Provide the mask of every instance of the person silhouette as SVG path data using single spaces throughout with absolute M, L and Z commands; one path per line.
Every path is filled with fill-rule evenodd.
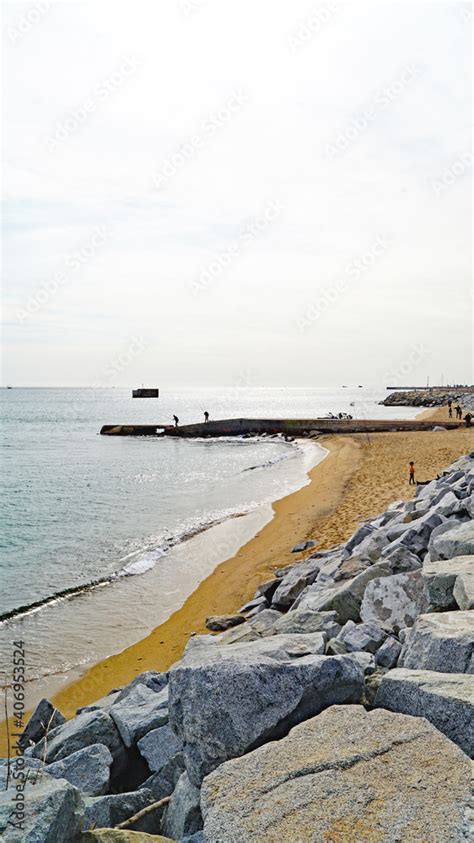
M 179 419 L 177 415 L 173 415 L 173 419 L 175 423 L 175 427 L 178 427 L 179 423 Z
M 204 411 L 204 417 L 205 423 L 208 423 L 209 419 L 209 413 L 208 411 Z

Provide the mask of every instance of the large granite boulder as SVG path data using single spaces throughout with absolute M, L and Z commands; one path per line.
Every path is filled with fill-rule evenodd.
M 453 590 L 453 596 L 457 604 L 461 610 L 474 610 L 474 571 L 459 574 L 456 578 Z
M 161 692 L 166 686 L 168 682 L 168 672 L 146 671 L 137 676 L 123 688 L 119 692 L 116 701 L 120 702 L 127 697 L 130 692 L 139 685 L 143 685 L 157 693 Z
M 65 779 L 87 796 L 97 796 L 105 794 L 109 786 L 110 776 L 110 770 L 113 760 L 109 748 L 102 744 L 94 744 L 79 750 L 61 760 L 54 762 L 46 767 L 48 774 L 56 778 Z
M 123 698 L 115 703 L 110 710 L 110 716 L 114 722 L 126 747 L 130 747 L 148 732 L 165 724 L 168 719 L 168 689 L 167 685 L 161 692 L 156 692 L 145 685 L 139 683 Z
M 37 743 L 44 737 L 46 730 L 51 731 L 65 722 L 65 717 L 53 706 L 49 700 L 43 698 L 38 704 L 30 717 L 26 727 L 18 742 L 20 747 L 25 748 Z
M 393 636 L 389 636 L 378 650 L 376 654 L 375 661 L 378 666 L 389 669 L 394 667 L 397 663 L 402 647 L 401 643 Z
M 445 673 L 473 673 L 472 657 L 474 646 L 474 613 L 467 611 L 456 611 L 428 614 L 419 616 L 406 638 L 398 663 L 399 667 L 405 667 L 411 669 L 430 670 Z
M 424 590 L 421 571 L 415 571 L 408 573 L 402 573 L 378 579 L 372 580 L 366 587 L 361 605 L 360 614 L 363 621 L 382 625 L 386 628 L 396 632 L 400 629 L 408 626 L 412 626 L 417 616 L 426 611 L 428 607 L 428 603 Z
M 366 623 L 356 624 L 352 621 L 348 621 L 337 635 L 337 639 L 343 642 L 347 652 L 364 651 L 371 653 L 375 653 L 383 643 L 387 636 L 387 633 L 374 623 Z
M 337 616 L 335 612 L 316 612 L 302 608 L 289 612 L 285 615 L 281 616 L 273 625 L 270 631 L 273 634 L 308 634 L 318 632 L 324 632 L 330 638 L 335 637 L 341 629 L 340 625 L 337 621 Z
M 227 759 L 242 754 L 260 743 L 285 735 L 291 726 L 333 704 L 359 701 L 363 685 L 363 669 L 350 655 L 332 657 L 315 655 L 291 657 L 286 649 L 267 651 L 263 646 L 284 635 L 259 641 L 223 648 L 192 651 L 170 670 L 170 724 L 183 742 L 186 767 L 191 782 L 197 786 L 206 774 Z M 299 639 L 310 636 L 295 635 L 290 637 Z
M 15 788 L 20 779 L 10 780 L 10 788 L 0 792 L 0 836 L 4 843 L 19 843 L 25 841 L 33 843 L 58 843 L 58 841 L 74 841 L 81 830 L 82 817 L 84 805 L 80 792 L 67 781 L 55 779 L 43 772 L 37 777 L 28 779 L 22 792 Z
M 472 556 L 461 556 L 451 559 L 425 563 L 422 572 L 425 588 L 429 603 L 434 607 L 438 609 L 445 609 L 453 606 L 456 602 L 453 593 L 454 586 L 458 575 L 469 574 L 473 577 L 474 571 L 474 555 Z
M 164 814 L 162 826 L 163 832 L 174 840 L 182 840 L 185 836 L 189 836 L 202 829 L 202 818 L 200 806 L 200 790 L 191 783 L 185 771 L 179 780 Z
M 158 801 L 172 794 L 175 789 L 180 777 L 185 770 L 184 763 L 184 758 L 182 753 L 177 753 L 158 771 L 151 774 L 140 786 L 140 788 L 145 788 L 150 790 L 153 794 L 155 800 Z
M 350 580 L 344 581 L 341 584 L 327 587 L 312 585 L 304 590 L 292 608 L 307 609 L 318 612 L 335 611 L 339 623 L 344 624 L 349 620 L 358 621 L 360 617 L 361 602 L 368 583 L 373 579 L 391 575 L 391 571 L 389 565 L 385 563 L 377 563 L 366 569 Z
M 33 757 L 42 759 L 49 763 L 63 759 L 75 752 L 91 745 L 102 744 L 109 749 L 115 761 L 122 762 L 124 755 L 124 747 L 116 727 L 110 716 L 104 711 L 99 710 L 90 712 L 84 712 L 50 732 L 47 739 L 43 738 L 33 749 Z
M 310 559 L 300 564 L 295 565 L 281 580 L 272 597 L 272 606 L 277 609 L 287 609 L 295 600 L 304 589 L 304 588 L 315 581 L 320 569 L 319 561 Z
M 466 816 L 470 799 L 471 765 L 466 755 L 427 721 L 379 709 L 369 712 L 358 706 L 335 706 L 293 729 L 285 739 L 259 748 L 247 755 L 224 764 L 203 780 L 201 801 L 204 823 L 204 837 L 207 843 L 273 843 L 277 841 L 374 841 L 393 843 L 422 841 L 426 843 L 459 843 L 466 840 Z
M 388 672 L 383 678 L 375 700 L 375 705 L 394 711 L 425 718 L 454 742 L 470 757 L 474 758 L 474 677 L 466 674 L 442 673 L 420 670 L 395 669 Z
M 434 561 L 462 556 L 474 555 L 474 520 L 459 523 L 453 520 L 442 526 L 446 528 L 434 532 L 429 545 L 430 560 Z M 451 524 L 449 528 L 446 525 Z
M 159 772 L 170 760 L 174 756 L 182 750 L 182 743 L 172 730 L 168 724 L 150 731 L 138 741 L 138 750 L 147 763 L 151 772 Z
M 142 788 L 136 791 L 107 795 L 95 798 L 86 797 L 86 805 L 84 815 L 84 831 L 92 828 L 113 827 L 133 816 L 141 810 L 156 801 L 151 789 Z M 146 832 L 150 834 L 159 834 L 164 807 L 147 814 L 133 825 L 133 830 Z

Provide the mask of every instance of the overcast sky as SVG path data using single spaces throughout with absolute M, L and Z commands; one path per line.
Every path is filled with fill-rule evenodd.
M 471 4 L 454 2 L 310 2 L 295 0 L 138 0 L 134 2 L 38 2 L 4 4 L 4 361 L 2 381 L 18 385 L 326 385 L 440 381 L 472 382 L 471 179 Z

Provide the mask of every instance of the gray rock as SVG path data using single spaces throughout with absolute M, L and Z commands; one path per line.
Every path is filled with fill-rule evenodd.
M 457 604 L 461 610 L 474 610 L 474 571 L 472 572 L 459 574 L 456 578 L 453 590 L 453 596 Z
M 361 706 L 336 706 L 298 726 L 284 740 L 260 747 L 244 757 L 225 763 L 203 781 L 201 803 L 204 821 L 204 838 L 211 843 L 272 843 L 276 841 L 378 841 L 385 843 L 416 843 L 466 842 L 466 814 L 470 796 L 471 764 L 462 751 L 425 720 L 378 709 L 367 713 Z
M 363 671 L 365 676 L 372 674 L 376 669 L 376 665 L 374 655 L 368 652 L 360 651 L 356 651 L 351 654 L 352 658 L 360 665 Z
M 104 744 L 95 744 L 76 751 L 62 760 L 54 762 L 45 768 L 50 776 L 60 779 L 65 779 L 87 796 L 98 796 L 106 793 L 109 786 L 110 776 L 110 769 L 113 759 L 109 749 Z
M 44 737 L 46 730 L 50 731 L 65 722 L 65 717 L 48 700 L 43 698 L 38 704 L 29 719 L 27 726 L 18 741 L 19 745 L 24 748 L 37 743 Z
M 18 843 L 25 841 L 29 843 L 59 843 L 59 841 L 74 841 L 80 832 L 83 807 L 83 800 L 78 790 L 64 780 L 59 780 L 42 773 L 34 783 L 28 779 L 24 791 L 16 791 L 15 787 L 19 779 L 11 785 L 9 790 L 0 792 L 0 835 L 4 843 Z
M 347 653 L 347 648 L 344 642 L 337 638 L 331 638 L 327 643 L 325 653 L 330 656 L 343 655 Z
M 184 772 L 178 782 L 166 810 L 163 821 L 163 833 L 174 840 L 179 840 L 186 835 L 191 835 L 203 828 L 202 818 L 200 806 L 200 790 L 191 783 L 186 772 Z
M 164 767 L 159 771 L 154 773 L 140 785 L 140 789 L 143 788 L 151 790 L 156 801 L 158 801 L 167 796 L 170 796 L 174 790 L 180 777 L 185 770 L 184 763 L 184 758 L 181 752 L 172 757 Z
M 256 589 L 255 598 L 258 598 L 262 596 L 268 601 L 271 601 L 273 595 L 280 582 L 279 578 L 276 578 L 260 584 Z
M 443 673 L 420 670 L 395 669 L 388 672 L 383 678 L 375 700 L 375 705 L 394 711 L 425 718 L 454 742 L 470 757 L 474 758 L 474 677 L 465 674 Z
M 255 609 L 260 607 L 264 608 L 268 606 L 268 602 L 264 596 L 260 596 L 251 600 L 245 604 L 239 609 L 239 613 L 246 614 Z
M 336 637 L 341 628 L 336 619 L 337 617 L 336 612 L 315 612 L 303 608 L 288 612 L 287 614 L 280 617 L 273 626 L 271 630 L 273 634 L 280 634 L 284 633 L 295 634 L 300 634 L 318 632 L 325 632 L 328 638 Z
M 12 787 L 16 781 L 24 776 L 24 775 L 33 780 L 37 778 L 37 771 L 47 769 L 41 760 L 22 755 L 11 757 L 8 765 L 8 758 L 0 758 L 0 791 L 7 790 L 7 786 Z
M 291 551 L 293 553 L 298 553 L 303 552 L 315 546 L 316 542 L 312 540 L 306 540 L 294 546 Z
M 159 772 L 170 760 L 174 756 L 182 751 L 182 742 L 167 724 L 157 729 L 153 729 L 138 741 L 138 748 L 140 753 L 147 763 L 151 772 Z
M 249 622 L 252 632 L 259 636 L 264 636 L 272 633 L 275 623 L 282 618 L 282 614 L 274 609 L 263 609 L 258 615 Z
M 292 658 L 282 649 L 271 656 L 257 649 L 283 636 L 275 636 L 261 641 L 221 648 L 187 655 L 170 672 L 170 723 L 183 742 L 186 767 L 191 782 L 198 786 L 203 776 L 227 759 L 242 754 L 260 742 L 280 737 L 294 724 L 335 703 L 358 701 L 363 687 L 363 671 L 351 656 L 328 657 L 311 655 Z M 309 636 L 294 635 L 287 638 L 301 639 Z
M 84 816 L 84 829 L 113 827 L 128 819 L 142 809 L 153 803 L 155 799 L 151 790 L 144 788 L 132 792 L 107 795 L 95 798 L 87 798 Z M 133 831 L 141 831 L 151 834 L 156 834 L 160 833 L 161 820 L 164 809 L 162 808 L 148 814 L 133 825 Z
M 402 644 L 397 639 L 390 635 L 384 642 L 376 654 L 375 660 L 378 665 L 389 669 L 395 667 L 401 652 Z
M 206 619 L 206 627 L 212 631 L 223 631 L 237 626 L 245 622 L 245 616 L 238 614 L 232 615 L 223 615 L 211 616 Z
M 48 764 L 63 759 L 79 750 L 92 745 L 103 744 L 109 749 L 115 761 L 121 761 L 125 753 L 122 741 L 113 721 L 107 712 L 100 711 L 85 712 L 68 721 L 51 732 L 48 736 L 47 745 L 44 739 L 37 744 L 33 751 L 33 757 L 45 760 Z
M 329 611 L 336 611 L 339 622 L 343 624 L 349 620 L 358 621 L 360 617 L 360 609 L 363 596 L 368 583 L 373 579 L 391 575 L 390 567 L 385 563 L 377 563 L 362 572 L 352 579 L 332 588 L 318 589 L 312 586 L 305 590 L 295 604 L 295 608 L 303 608 L 318 612 Z
M 415 623 L 410 635 L 406 638 L 398 663 L 399 667 L 437 671 L 445 673 L 472 673 L 472 655 L 474 643 L 474 613 L 467 611 L 454 611 L 421 615 Z
M 272 607 L 278 609 L 287 609 L 308 585 L 314 582 L 320 570 L 319 560 L 308 560 L 300 564 L 295 565 L 290 572 L 283 577 L 272 598 Z
M 444 559 L 449 559 L 460 556 L 474 555 L 474 520 L 460 523 L 453 523 L 448 529 L 434 533 L 429 546 L 430 557 L 432 561 Z
M 137 676 L 119 692 L 116 702 L 120 702 L 126 698 L 132 690 L 134 690 L 138 685 L 142 685 L 159 694 L 166 686 L 168 682 L 168 672 L 147 671 Z
M 370 581 L 365 590 L 361 606 L 360 615 L 363 621 L 378 623 L 388 629 L 396 631 L 407 626 L 412 626 L 417 616 L 426 611 L 428 607 L 428 603 L 424 590 L 421 571 L 398 574 Z
M 373 527 L 367 524 L 363 524 L 352 536 L 349 540 L 344 547 L 344 556 L 348 557 L 352 555 L 355 548 L 365 539 L 371 535 L 373 531 Z
M 462 556 L 447 560 L 443 560 L 424 564 L 422 574 L 429 603 L 435 608 L 442 609 L 452 607 L 455 602 L 453 591 L 457 576 L 460 574 L 471 574 L 474 570 L 474 556 Z
M 404 545 L 399 545 L 391 549 L 389 553 L 386 554 L 385 561 L 389 564 L 393 574 L 402 573 L 417 570 L 421 568 L 421 563 L 419 557 L 411 552 Z
M 114 704 L 110 710 L 110 716 L 113 720 L 125 745 L 129 748 L 148 732 L 164 725 L 168 720 L 168 687 L 164 688 L 161 692 L 157 693 L 146 686 L 139 684 L 133 688 L 125 698 Z
M 409 525 L 409 527 L 404 534 L 397 539 L 395 544 L 401 544 L 407 547 L 412 552 L 421 557 L 428 549 L 430 538 L 434 529 L 443 522 L 444 516 L 430 510 L 427 513 Z M 390 545 L 385 549 L 390 552 Z
M 77 715 L 87 712 L 93 711 L 102 710 L 108 713 L 111 707 L 119 698 L 121 690 L 112 692 L 96 701 L 95 702 L 77 709 L 76 714 Z
M 387 638 L 387 633 L 382 630 L 377 624 L 371 622 L 356 624 L 349 619 L 336 637 L 343 642 L 346 648 L 347 652 L 364 651 L 374 654 Z

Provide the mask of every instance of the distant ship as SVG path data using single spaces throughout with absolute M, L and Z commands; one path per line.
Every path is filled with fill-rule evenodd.
M 11 385 L 7 385 L 6 389 L 7 388 L 8 389 L 12 389 L 13 387 Z
M 142 388 L 144 387 L 132 390 L 132 398 L 159 398 L 159 388 Z
M 362 388 L 364 387 L 360 384 L 359 383 L 358 388 Z
M 342 388 L 347 388 L 347 385 L 342 385 Z

